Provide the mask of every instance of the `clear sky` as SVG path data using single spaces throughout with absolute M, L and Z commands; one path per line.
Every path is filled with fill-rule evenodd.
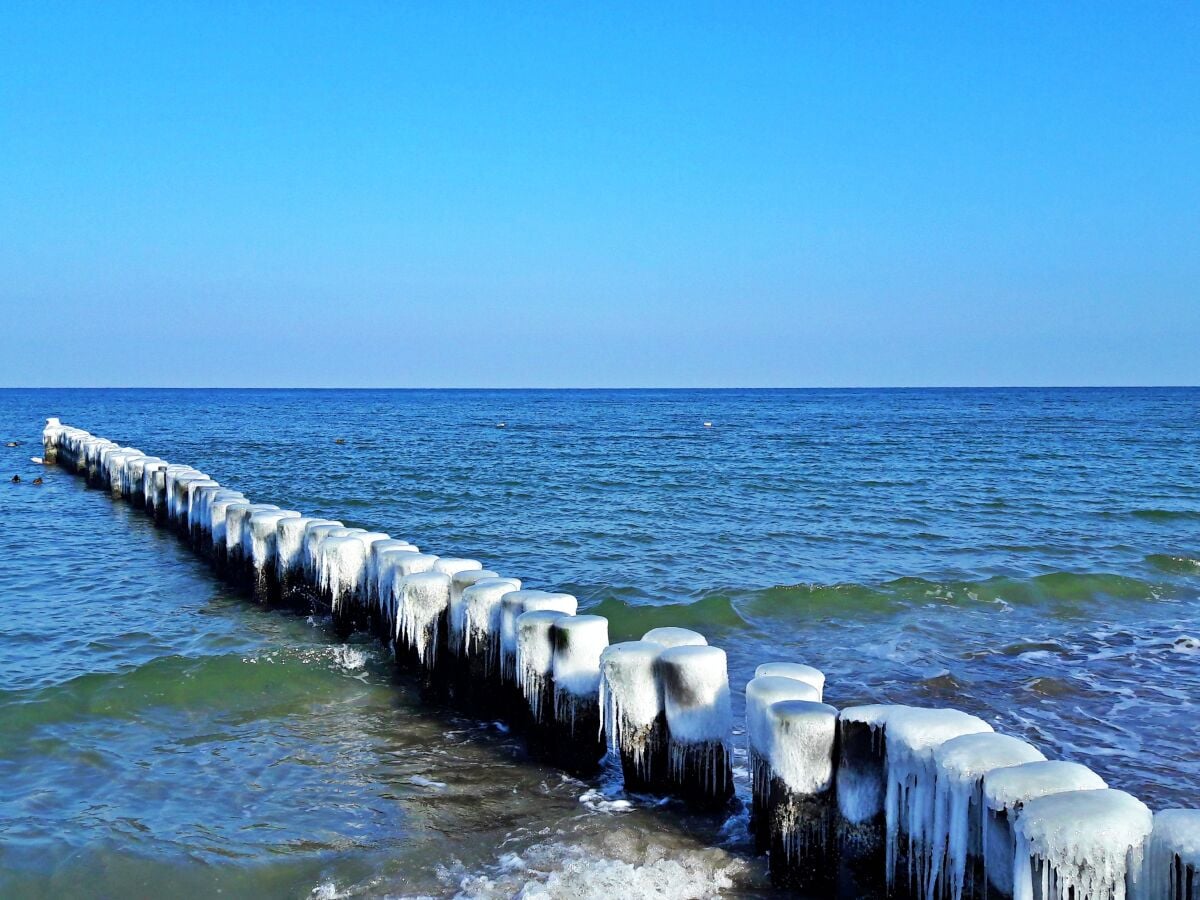
M 0 385 L 395 386 L 769 386 L 1200 383 L 1200 3 L 838 3 L 612 4 L 7 2 L 0 7 Z

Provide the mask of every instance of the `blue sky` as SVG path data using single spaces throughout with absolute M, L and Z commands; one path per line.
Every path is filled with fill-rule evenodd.
M 395 386 L 790 386 L 1200 383 L 1200 4 L 1186 3 L 525 4 L 411 3 L 13 3 L 0 8 L 0 385 Z

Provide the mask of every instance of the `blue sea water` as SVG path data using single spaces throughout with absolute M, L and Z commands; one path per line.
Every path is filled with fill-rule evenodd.
M 258 609 L 230 594 L 178 540 L 61 470 L 33 465 L 47 415 L 203 471 L 259 500 L 388 532 L 436 553 L 469 556 L 531 585 L 574 592 L 585 610 L 609 616 L 613 641 L 668 623 L 696 628 L 728 651 L 735 693 L 761 661 L 795 658 L 827 672 L 826 700 L 838 706 L 878 701 L 957 706 L 1038 744 L 1049 756 L 1077 760 L 1156 807 L 1195 805 L 1200 786 L 1200 389 L 1129 389 L 597 391 L 346 391 L 0 390 L 0 440 L 24 442 L 1 451 L 0 524 L 0 895 L 9 896 L 148 894 L 506 896 L 531 885 L 551 896 L 689 884 L 738 896 L 769 892 L 737 821 L 710 822 L 667 804 L 623 796 L 611 779 L 582 784 L 528 759 L 501 723 L 468 719 L 423 697 L 366 638 L 339 644 L 325 623 Z

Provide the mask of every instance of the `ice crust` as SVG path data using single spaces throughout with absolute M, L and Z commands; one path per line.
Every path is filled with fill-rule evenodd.
M 756 667 L 755 677 L 770 676 L 781 676 L 804 682 L 813 686 L 818 694 L 817 701 L 822 699 L 826 679 L 824 673 L 814 667 L 799 663 L 785 662 L 767 662 Z
M 835 708 L 818 701 L 803 699 L 787 699 L 770 703 L 764 710 L 764 727 L 769 736 L 765 745 L 760 745 L 771 776 L 780 780 L 794 793 L 803 796 L 813 796 L 830 790 L 834 783 L 834 749 L 836 740 L 838 713 Z M 756 681 L 776 676 L 760 676 Z
M 341 523 L 332 520 L 314 517 L 300 516 L 292 518 L 284 518 L 276 523 L 276 570 L 280 580 L 285 580 L 303 567 L 304 553 L 304 540 L 306 531 L 310 526 L 325 525 L 339 527 Z
M 748 682 L 745 691 L 745 708 L 747 744 L 752 781 L 752 792 L 757 803 L 765 804 L 770 783 L 769 769 L 769 750 L 774 739 L 773 728 L 768 713 L 772 704 L 784 700 L 820 701 L 820 692 L 810 684 L 787 677 L 775 675 L 760 675 Z
M 596 702 L 598 697 L 600 677 L 600 658 L 609 642 L 608 618 L 596 615 L 565 616 L 557 622 L 552 633 L 554 647 L 553 672 L 557 704 L 559 696 L 578 698 Z M 563 718 L 556 706 L 556 717 Z
M 396 639 L 414 651 L 421 663 L 432 668 L 436 661 L 439 622 L 449 603 L 450 576 L 440 572 L 427 571 L 405 576 L 395 583 L 395 593 L 398 599 Z
M 845 754 L 847 743 L 843 740 L 838 770 L 837 791 L 839 813 L 846 822 L 853 826 L 863 825 L 884 813 L 887 786 L 886 760 L 881 760 L 878 766 L 848 759 Z M 881 753 L 884 745 L 887 715 L 894 710 L 911 708 L 897 705 L 873 704 L 846 708 L 839 713 L 839 728 L 844 731 L 847 724 L 860 724 L 869 728 L 872 746 L 876 753 Z
M 478 582 L 499 577 L 498 573 L 484 569 L 466 569 L 451 574 L 451 579 L 448 624 L 449 629 L 448 648 L 452 654 L 459 655 L 464 648 L 466 621 L 466 607 L 462 597 L 465 589 Z
M 394 621 L 399 601 L 399 582 L 408 576 L 432 571 L 438 557 L 434 555 L 422 553 L 416 550 L 386 549 L 376 555 L 376 582 L 374 590 L 377 601 L 388 621 Z
M 932 851 L 926 894 L 930 900 L 935 896 L 948 896 L 955 900 L 961 900 L 965 883 L 968 856 L 980 857 L 982 853 L 983 805 L 983 778 L 989 772 L 1030 762 L 1045 761 L 1044 754 L 1030 743 L 1011 736 L 989 731 L 950 739 L 933 751 L 936 776 Z
M 609 645 L 600 655 L 599 699 L 602 725 L 611 752 L 631 755 L 638 767 L 644 767 L 648 737 L 664 707 L 663 691 L 656 663 L 664 648 L 660 643 L 646 641 L 629 641 Z
M 936 748 L 951 738 L 993 730 L 989 724 L 977 717 L 952 709 L 929 709 L 909 707 L 893 707 L 885 713 L 887 784 L 885 804 L 886 828 L 886 875 L 889 886 L 894 883 L 901 837 L 906 837 L 908 842 L 908 879 L 910 885 L 920 885 L 927 879 L 933 834 L 934 792 L 937 773 L 933 758 Z
M 299 511 L 281 510 L 259 510 L 251 513 L 246 522 L 246 530 L 249 541 L 248 555 L 256 572 L 263 573 L 274 563 L 277 541 L 277 526 L 282 519 L 301 518 Z M 244 552 L 248 549 L 243 547 Z
M 329 597 L 335 611 L 358 596 L 365 586 L 368 559 L 371 543 L 389 539 L 385 533 L 356 531 L 349 534 L 332 533 L 320 543 L 318 554 L 319 588 L 322 594 Z
M 650 630 L 644 634 L 641 640 L 656 643 L 665 648 L 681 646 L 702 646 L 707 644 L 706 638 L 698 632 L 689 629 L 677 627 L 658 627 Z
M 500 600 L 499 648 L 502 677 L 511 681 L 517 677 L 517 635 L 516 622 L 518 617 L 526 612 L 549 610 L 572 615 L 577 613 L 577 600 L 572 595 L 531 589 L 521 589 L 504 595 Z
M 521 580 L 512 578 L 486 578 L 464 589 L 462 596 L 464 615 L 463 649 L 468 654 L 484 654 L 488 660 L 488 673 L 493 674 L 491 667 L 498 665 L 498 657 L 501 600 L 505 595 L 519 591 L 521 587 Z
M 1170 809 L 1156 812 L 1153 818 L 1153 830 L 1147 847 L 1142 878 L 1142 896 L 1167 900 L 1185 900 L 1200 897 L 1200 810 Z
M 1016 819 L 1014 829 L 1016 848 L 1013 870 L 1013 900 L 1035 900 L 1034 878 L 1039 878 L 1041 900 L 1068 900 L 1072 897 L 1089 900 L 1124 900 L 1127 894 L 1127 874 L 1135 881 L 1141 870 L 1146 842 L 1152 831 L 1153 817 L 1146 805 L 1125 792 L 1108 789 L 1056 793 L 1028 801 Z M 1031 858 L 1040 864 L 1035 871 Z
M 434 566 L 434 570 L 450 576 L 462 571 L 479 570 L 483 568 L 482 563 L 476 560 L 472 559 L 452 557 L 439 557 Z
M 565 617 L 561 611 L 544 609 L 522 613 L 515 621 L 516 640 L 515 657 L 516 681 L 528 703 L 535 721 L 541 721 L 544 711 L 541 707 L 545 686 L 553 671 L 554 647 L 552 632 L 555 623 Z
M 664 706 L 672 744 L 715 742 L 729 744 L 732 721 L 726 654 L 722 649 L 705 645 L 684 645 L 664 649 L 657 661 L 664 692 Z
M 278 511 L 279 507 L 272 504 L 264 504 L 235 502 L 226 507 L 225 533 L 226 543 L 226 551 L 230 558 L 236 558 L 240 555 L 248 559 L 248 555 L 244 554 L 243 549 L 249 543 L 245 534 L 246 522 L 253 513 L 263 511 Z

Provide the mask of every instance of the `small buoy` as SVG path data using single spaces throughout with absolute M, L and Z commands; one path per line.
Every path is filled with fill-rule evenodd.
M 335 439 L 334 443 L 339 445 L 343 445 L 347 442 L 346 441 L 345 439 L 338 438 L 340 439 Z
M 496 425 L 497 428 L 504 428 L 506 427 L 506 423 L 504 422 L 498 422 Z
M 20 483 L 21 479 L 19 475 L 13 475 L 11 481 L 13 483 Z
M 39 476 L 39 477 L 35 478 L 32 483 L 34 485 L 39 485 L 43 484 L 43 478 Z
M 6 446 L 10 448 L 20 446 L 21 442 L 17 441 L 10 441 L 6 443 Z
M 44 461 L 42 457 L 31 457 L 31 462 L 39 465 L 43 465 Z
M 710 421 L 704 421 L 703 426 L 707 428 L 711 428 L 712 426 L 712 422 Z

